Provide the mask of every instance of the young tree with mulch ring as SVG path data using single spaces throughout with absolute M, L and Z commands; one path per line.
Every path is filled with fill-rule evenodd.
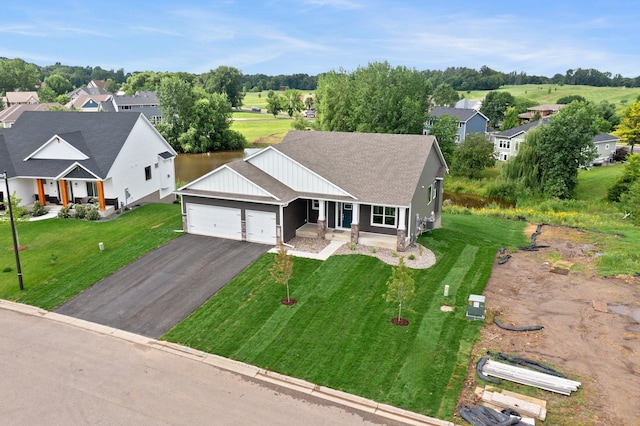
M 287 290 L 287 298 L 282 300 L 282 304 L 289 306 L 297 303 L 296 299 L 290 298 L 289 285 L 289 281 L 293 274 L 293 262 L 291 256 L 287 254 L 287 249 L 281 242 L 278 246 L 278 251 L 274 258 L 274 263 L 269 271 L 275 282 L 286 286 Z
M 388 291 L 383 296 L 387 302 L 398 302 L 399 306 L 399 312 L 397 318 L 393 318 L 391 322 L 396 325 L 405 326 L 409 324 L 408 320 L 401 317 L 402 308 L 403 304 L 409 304 L 415 297 L 415 290 L 414 281 L 411 272 L 404 262 L 404 256 L 400 256 L 398 266 L 393 269 L 391 277 L 387 282 Z

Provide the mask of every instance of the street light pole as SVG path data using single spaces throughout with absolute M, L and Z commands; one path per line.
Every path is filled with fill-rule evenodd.
M 7 201 L 9 212 L 12 233 L 14 250 L 16 261 L 17 270 L 19 285 L 20 290 L 24 290 L 22 274 L 19 255 L 19 249 L 14 221 L 8 182 L 7 172 L 3 171 L 6 188 L 7 194 Z

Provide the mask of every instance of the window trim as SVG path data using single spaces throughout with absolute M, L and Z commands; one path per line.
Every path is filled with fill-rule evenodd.
M 152 180 L 152 175 L 151 166 L 146 166 L 144 170 L 145 174 L 145 180 L 147 181 Z
M 319 210 L 320 208 L 320 200 L 314 199 L 312 199 L 311 209 L 314 210 Z
M 379 205 L 372 205 L 371 208 L 370 222 L 370 226 L 375 227 L 383 227 L 396 229 L 398 225 L 398 207 Z M 389 217 L 393 217 L 394 221 L 394 225 L 386 224 L 386 218 L 391 218 Z M 378 214 L 375 214 L 375 207 L 381 207 L 383 212 L 382 215 Z M 374 222 L 374 216 L 382 217 L 382 223 Z M 393 215 L 387 215 L 387 209 L 393 209 L 394 213 Z

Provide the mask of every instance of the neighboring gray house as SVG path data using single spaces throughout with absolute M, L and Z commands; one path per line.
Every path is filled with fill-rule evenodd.
M 485 135 L 487 131 L 487 126 L 489 119 L 477 110 L 469 108 L 436 107 L 429 113 L 430 117 L 439 118 L 442 116 L 447 115 L 457 118 L 458 122 L 458 130 L 456 138 L 456 143 L 462 142 L 469 133 L 478 133 Z M 430 118 L 425 124 L 423 134 L 428 135 L 432 122 Z
M 531 129 L 539 125 L 546 125 L 551 117 L 546 117 L 540 120 L 524 124 L 520 126 L 497 133 L 491 136 L 494 146 L 497 160 L 506 161 L 516 155 L 519 149 L 519 145 L 524 139 L 527 132 Z M 609 162 L 616 150 L 618 138 L 612 135 L 605 133 L 599 133 L 591 139 L 597 151 L 597 157 L 593 160 L 593 164 L 601 164 Z
M 109 95 L 110 93 L 102 88 L 96 87 L 80 87 L 68 93 L 67 95 L 71 101 L 82 95 L 94 96 L 99 95 Z
M 0 170 L 7 171 L 11 191 L 28 207 L 38 200 L 43 206 L 51 203 L 65 206 L 71 203 L 85 203 L 94 199 L 103 216 L 107 216 L 118 208 L 132 203 L 166 201 L 172 203 L 175 186 L 174 158 L 177 154 L 148 120 L 141 113 L 108 113 L 86 114 L 63 112 L 39 112 L 25 111 L 11 128 L 0 130 Z M 7 199 L 3 179 L 0 186 L 0 197 Z
M 281 143 L 269 146 L 248 157 L 226 164 L 176 190 L 181 197 L 184 230 L 190 233 L 270 244 L 290 241 L 302 227 L 311 228 L 315 236 L 323 238 L 329 229 L 350 233 L 352 243 L 358 243 L 361 232 L 391 235 L 395 237 L 397 250 L 404 250 L 412 237 L 425 230 L 440 226 L 443 195 L 443 180 L 447 167 L 435 137 L 417 135 L 378 134 L 308 131 L 289 131 Z
M 142 112 L 152 124 L 158 123 L 161 119 L 161 114 L 159 106 L 159 102 L 155 91 L 140 91 L 132 95 L 116 95 L 110 100 L 111 106 L 104 106 L 105 110 L 110 111 L 121 112 L 125 111 L 132 112 Z

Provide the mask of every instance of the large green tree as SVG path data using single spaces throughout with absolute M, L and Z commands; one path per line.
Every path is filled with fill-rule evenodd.
M 439 146 L 447 163 L 451 164 L 456 144 L 458 125 L 459 120 L 455 117 L 446 114 L 439 117 L 430 117 L 429 120 L 430 121 L 429 134 L 436 137 Z
M 589 103 L 574 101 L 562 109 L 552 118 L 548 124 L 541 127 L 541 138 L 539 147 L 542 171 L 542 185 L 543 193 L 551 197 L 564 198 L 571 198 L 577 183 L 578 168 L 589 166 L 596 156 L 596 151 L 591 138 L 598 133 L 597 112 L 594 106 Z
M 490 125 L 495 128 L 498 128 L 508 107 L 515 106 L 516 100 L 511 93 L 503 91 L 490 91 L 485 97 L 480 108 L 480 112 L 490 119 Z
M 488 167 L 492 167 L 495 163 L 494 146 L 483 134 L 477 133 L 470 133 L 455 150 L 452 169 L 456 174 L 464 175 L 470 178 L 477 178 L 482 170 Z
M 40 78 L 38 70 L 35 65 L 26 62 L 19 58 L 12 59 L 0 58 L 0 92 L 5 93 L 8 91 L 35 91 L 40 82 Z
M 344 71 L 336 72 L 332 71 L 319 77 L 318 88 L 316 92 L 318 116 L 317 123 L 322 130 L 335 131 L 352 131 L 377 133 L 422 134 L 431 96 L 431 86 L 423 73 L 404 67 L 392 67 L 386 62 L 370 64 L 366 67 L 360 67 L 350 74 Z
M 219 67 L 204 74 L 200 75 L 201 84 L 208 93 L 216 93 L 223 94 L 227 96 L 233 108 L 238 108 L 242 106 L 243 102 L 243 88 L 242 73 L 238 68 L 227 66 L 219 66 Z
M 623 169 L 622 175 L 618 177 L 613 185 L 609 188 L 607 197 L 609 201 L 618 202 L 621 200 L 621 196 L 629 190 L 630 186 L 640 179 L 640 154 L 631 154 L 626 157 L 626 163 Z
M 246 141 L 242 135 L 230 129 L 232 121 L 232 108 L 225 95 L 206 93 L 201 87 L 193 87 L 191 83 L 183 80 L 174 74 L 162 79 L 158 91 L 158 96 L 163 119 L 156 127 L 177 152 L 198 153 L 225 150 L 242 149 Z
M 627 108 L 623 111 L 621 121 L 614 133 L 614 134 L 622 139 L 622 141 L 631 146 L 631 152 L 633 152 L 634 146 L 640 142 L 640 100 L 639 100 Z
M 52 74 L 44 79 L 45 87 L 48 87 L 54 91 L 56 96 L 66 94 L 72 91 L 73 87 L 69 81 L 64 77 L 58 74 Z
M 267 104 L 266 109 L 268 113 L 272 114 L 275 118 L 284 108 L 286 100 L 283 96 L 270 91 L 267 97 Z
M 503 131 L 513 128 L 518 127 L 519 123 L 518 111 L 517 111 L 516 107 L 510 106 L 505 111 L 503 120 L 500 125 L 500 130 Z
M 442 83 L 437 86 L 433 92 L 433 100 L 434 104 L 438 106 L 449 107 L 453 107 L 460 98 L 458 92 L 450 85 L 446 83 Z

